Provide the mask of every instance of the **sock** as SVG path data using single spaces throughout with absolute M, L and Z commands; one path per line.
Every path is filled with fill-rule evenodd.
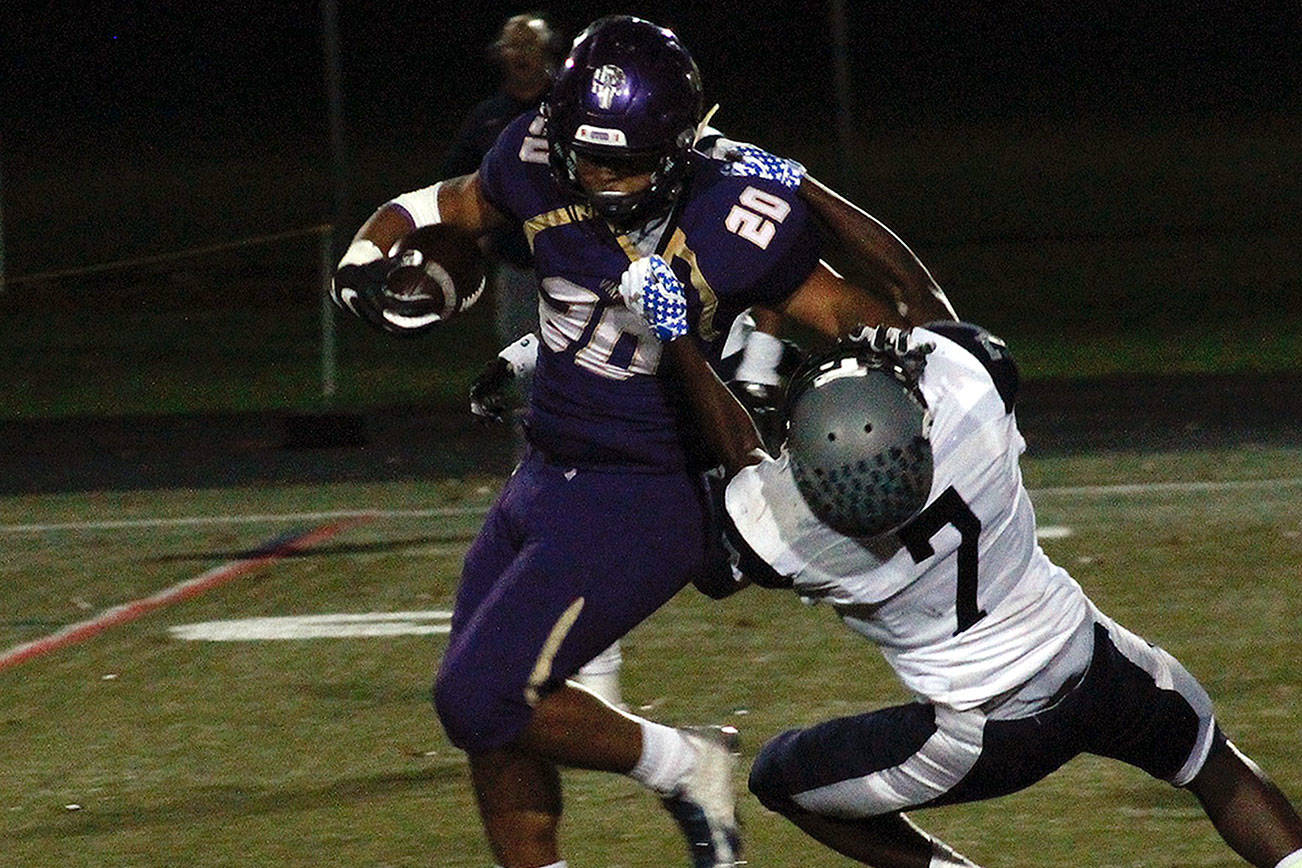
M 619 680 L 622 663 L 622 655 L 620 645 L 616 642 L 586 664 L 573 676 L 573 680 L 611 705 L 617 708 L 624 708 Z
M 771 386 L 779 384 L 777 368 L 783 353 L 783 345 L 780 339 L 765 332 L 754 331 L 747 339 L 741 360 L 734 376 L 737 380 L 760 383 Z
M 682 732 L 674 728 L 646 720 L 639 720 L 642 731 L 642 753 L 635 767 L 629 772 L 629 776 L 661 795 L 667 795 L 673 792 L 694 766 L 696 761 L 696 750 Z
M 1277 863 L 1276 868 L 1302 868 L 1302 849 L 1299 849 L 1284 857 L 1281 861 Z

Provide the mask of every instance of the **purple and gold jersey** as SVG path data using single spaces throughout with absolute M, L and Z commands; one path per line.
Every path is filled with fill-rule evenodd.
M 714 362 L 735 316 L 753 304 L 781 302 L 806 280 L 818 263 L 818 242 L 810 215 L 797 194 L 771 181 L 725 175 L 721 163 L 702 159 L 672 215 L 621 234 L 564 193 L 552 178 L 540 115 L 521 116 L 507 127 L 484 159 L 478 172 L 485 196 L 498 210 L 520 222 L 533 250 L 539 283 L 539 357 L 531 392 L 527 425 L 531 442 L 557 462 L 589 467 L 615 465 L 651 471 L 672 471 L 693 465 L 691 423 L 676 389 L 657 375 L 662 348 L 641 317 L 624 307 L 618 292 L 619 279 L 632 260 L 656 252 L 666 259 L 685 287 L 692 330 Z

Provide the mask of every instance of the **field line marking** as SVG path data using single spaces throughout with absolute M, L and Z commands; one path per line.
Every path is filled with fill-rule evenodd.
M 263 514 L 126 519 L 118 520 L 0 525 L 0 534 L 16 534 L 61 531 L 85 531 L 142 528 L 316 521 L 364 517 L 376 519 L 395 518 L 474 517 L 483 516 L 490 507 L 484 506 L 448 507 L 400 510 L 348 510 Z M 1031 496 L 1048 495 L 1070 496 L 1175 492 L 1189 492 L 1302 486 L 1302 477 L 1252 480 L 1171 482 L 1045 487 L 1030 490 Z
M 316 521 L 366 517 L 370 519 L 444 517 L 472 517 L 485 515 L 488 509 L 487 505 L 472 507 L 448 507 L 417 510 L 346 510 L 292 513 L 206 516 L 191 516 L 172 518 L 150 518 L 56 523 L 0 525 L 0 533 L 36 533 L 54 531 L 108 530 L 138 528 Z
M 108 629 L 136 619 L 155 610 L 198 595 L 270 564 L 295 552 L 307 549 L 341 532 L 371 519 L 370 514 L 359 514 L 344 520 L 325 524 L 304 532 L 287 534 L 270 540 L 246 558 L 225 563 L 149 596 L 110 608 L 92 618 L 66 626 L 42 638 L 17 645 L 0 654 L 0 672 L 36 657 L 94 636 Z
M 1302 485 L 1302 477 L 1251 480 L 1203 481 L 1142 483 L 1048 487 L 1030 490 L 1030 495 L 1089 495 L 1140 494 L 1174 492 L 1210 492 L 1228 490 L 1276 487 L 1288 487 Z

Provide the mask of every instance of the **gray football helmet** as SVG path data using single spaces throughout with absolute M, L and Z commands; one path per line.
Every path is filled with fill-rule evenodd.
M 933 455 L 929 439 L 931 415 L 917 386 L 932 344 L 909 348 L 906 334 L 894 329 L 865 329 L 839 343 L 833 350 L 809 360 L 792 378 L 787 401 L 788 436 L 786 444 L 798 489 L 816 517 L 846 536 L 872 537 L 894 530 L 912 518 L 925 505 L 933 479 Z

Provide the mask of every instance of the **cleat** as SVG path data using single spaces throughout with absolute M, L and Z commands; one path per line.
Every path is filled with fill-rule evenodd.
M 694 769 L 672 794 L 663 798 L 662 802 L 679 826 L 687 840 L 692 868 L 732 868 L 745 864 L 740 860 L 741 844 L 735 806 L 733 775 L 738 756 L 739 735 L 733 726 L 700 728 L 685 728 L 683 732 L 697 751 L 697 762 Z

